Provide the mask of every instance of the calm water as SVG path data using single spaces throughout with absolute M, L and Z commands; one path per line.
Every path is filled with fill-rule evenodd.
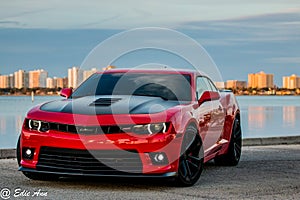
M 284 97 L 274 96 L 242 96 L 237 97 L 241 108 L 242 115 L 243 137 L 246 138 L 265 137 L 284 136 L 289 136 L 300 135 L 300 126 L 296 124 L 300 119 L 300 97 L 288 96 Z M 14 148 L 26 113 L 32 106 L 39 104 L 43 102 L 58 99 L 62 98 L 57 96 L 51 97 L 48 96 L 44 97 L 35 97 L 35 100 L 32 104 L 30 96 L 11 97 L 1 96 L 0 99 L 0 148 Z

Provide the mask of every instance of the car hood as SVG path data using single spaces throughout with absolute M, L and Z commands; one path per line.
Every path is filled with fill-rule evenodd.
M 87 96 L 74 99 L 67 99 L 54 101 L 43 104 L 40 108 L 41 110 L 51 112 L 58 112 L 80 114 L 92 115 L 107 114 L 147 114 L 158 113 L 180 104 L 180 102 L 176 101 L 165 100 L 159 97 L 137 96 L 133 96 L 115 95 L 111 96 L 107 95 L 101 96 Z

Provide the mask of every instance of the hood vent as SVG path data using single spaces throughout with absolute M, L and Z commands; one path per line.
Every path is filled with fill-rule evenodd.
M 117 102 L 121 100 L 121 98 L 100 98 L 98 99 L 89 105 L 92 106 L 110 106 L 112 104 Z

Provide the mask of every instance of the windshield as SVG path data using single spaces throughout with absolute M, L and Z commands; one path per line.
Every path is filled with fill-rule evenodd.
M 76 98 L 84 96 L 99 95 L 128 95 L 149 96 L 160 97 L 165 100 L 191 101 L 191 79 L 189 75 L 173 74 L 153 74 L 131 73 L 111 73 L 109 74 L 94 74 L 76 89 L 71 98 Z

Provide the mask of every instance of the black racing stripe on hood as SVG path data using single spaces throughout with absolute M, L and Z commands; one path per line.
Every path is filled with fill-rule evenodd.
M 90 96 L 73 99 L 60 100 L 46 103 L 39 108 L 44 111 L 53 112 L 58 112 L 78 114 L 94 115 L 107 114 L 149 114 L 158 113 L 180 104 L 180 102 L 176 101 L 167 101 L 162 99 L 158 97 L 134 96 L 125 96 Z

